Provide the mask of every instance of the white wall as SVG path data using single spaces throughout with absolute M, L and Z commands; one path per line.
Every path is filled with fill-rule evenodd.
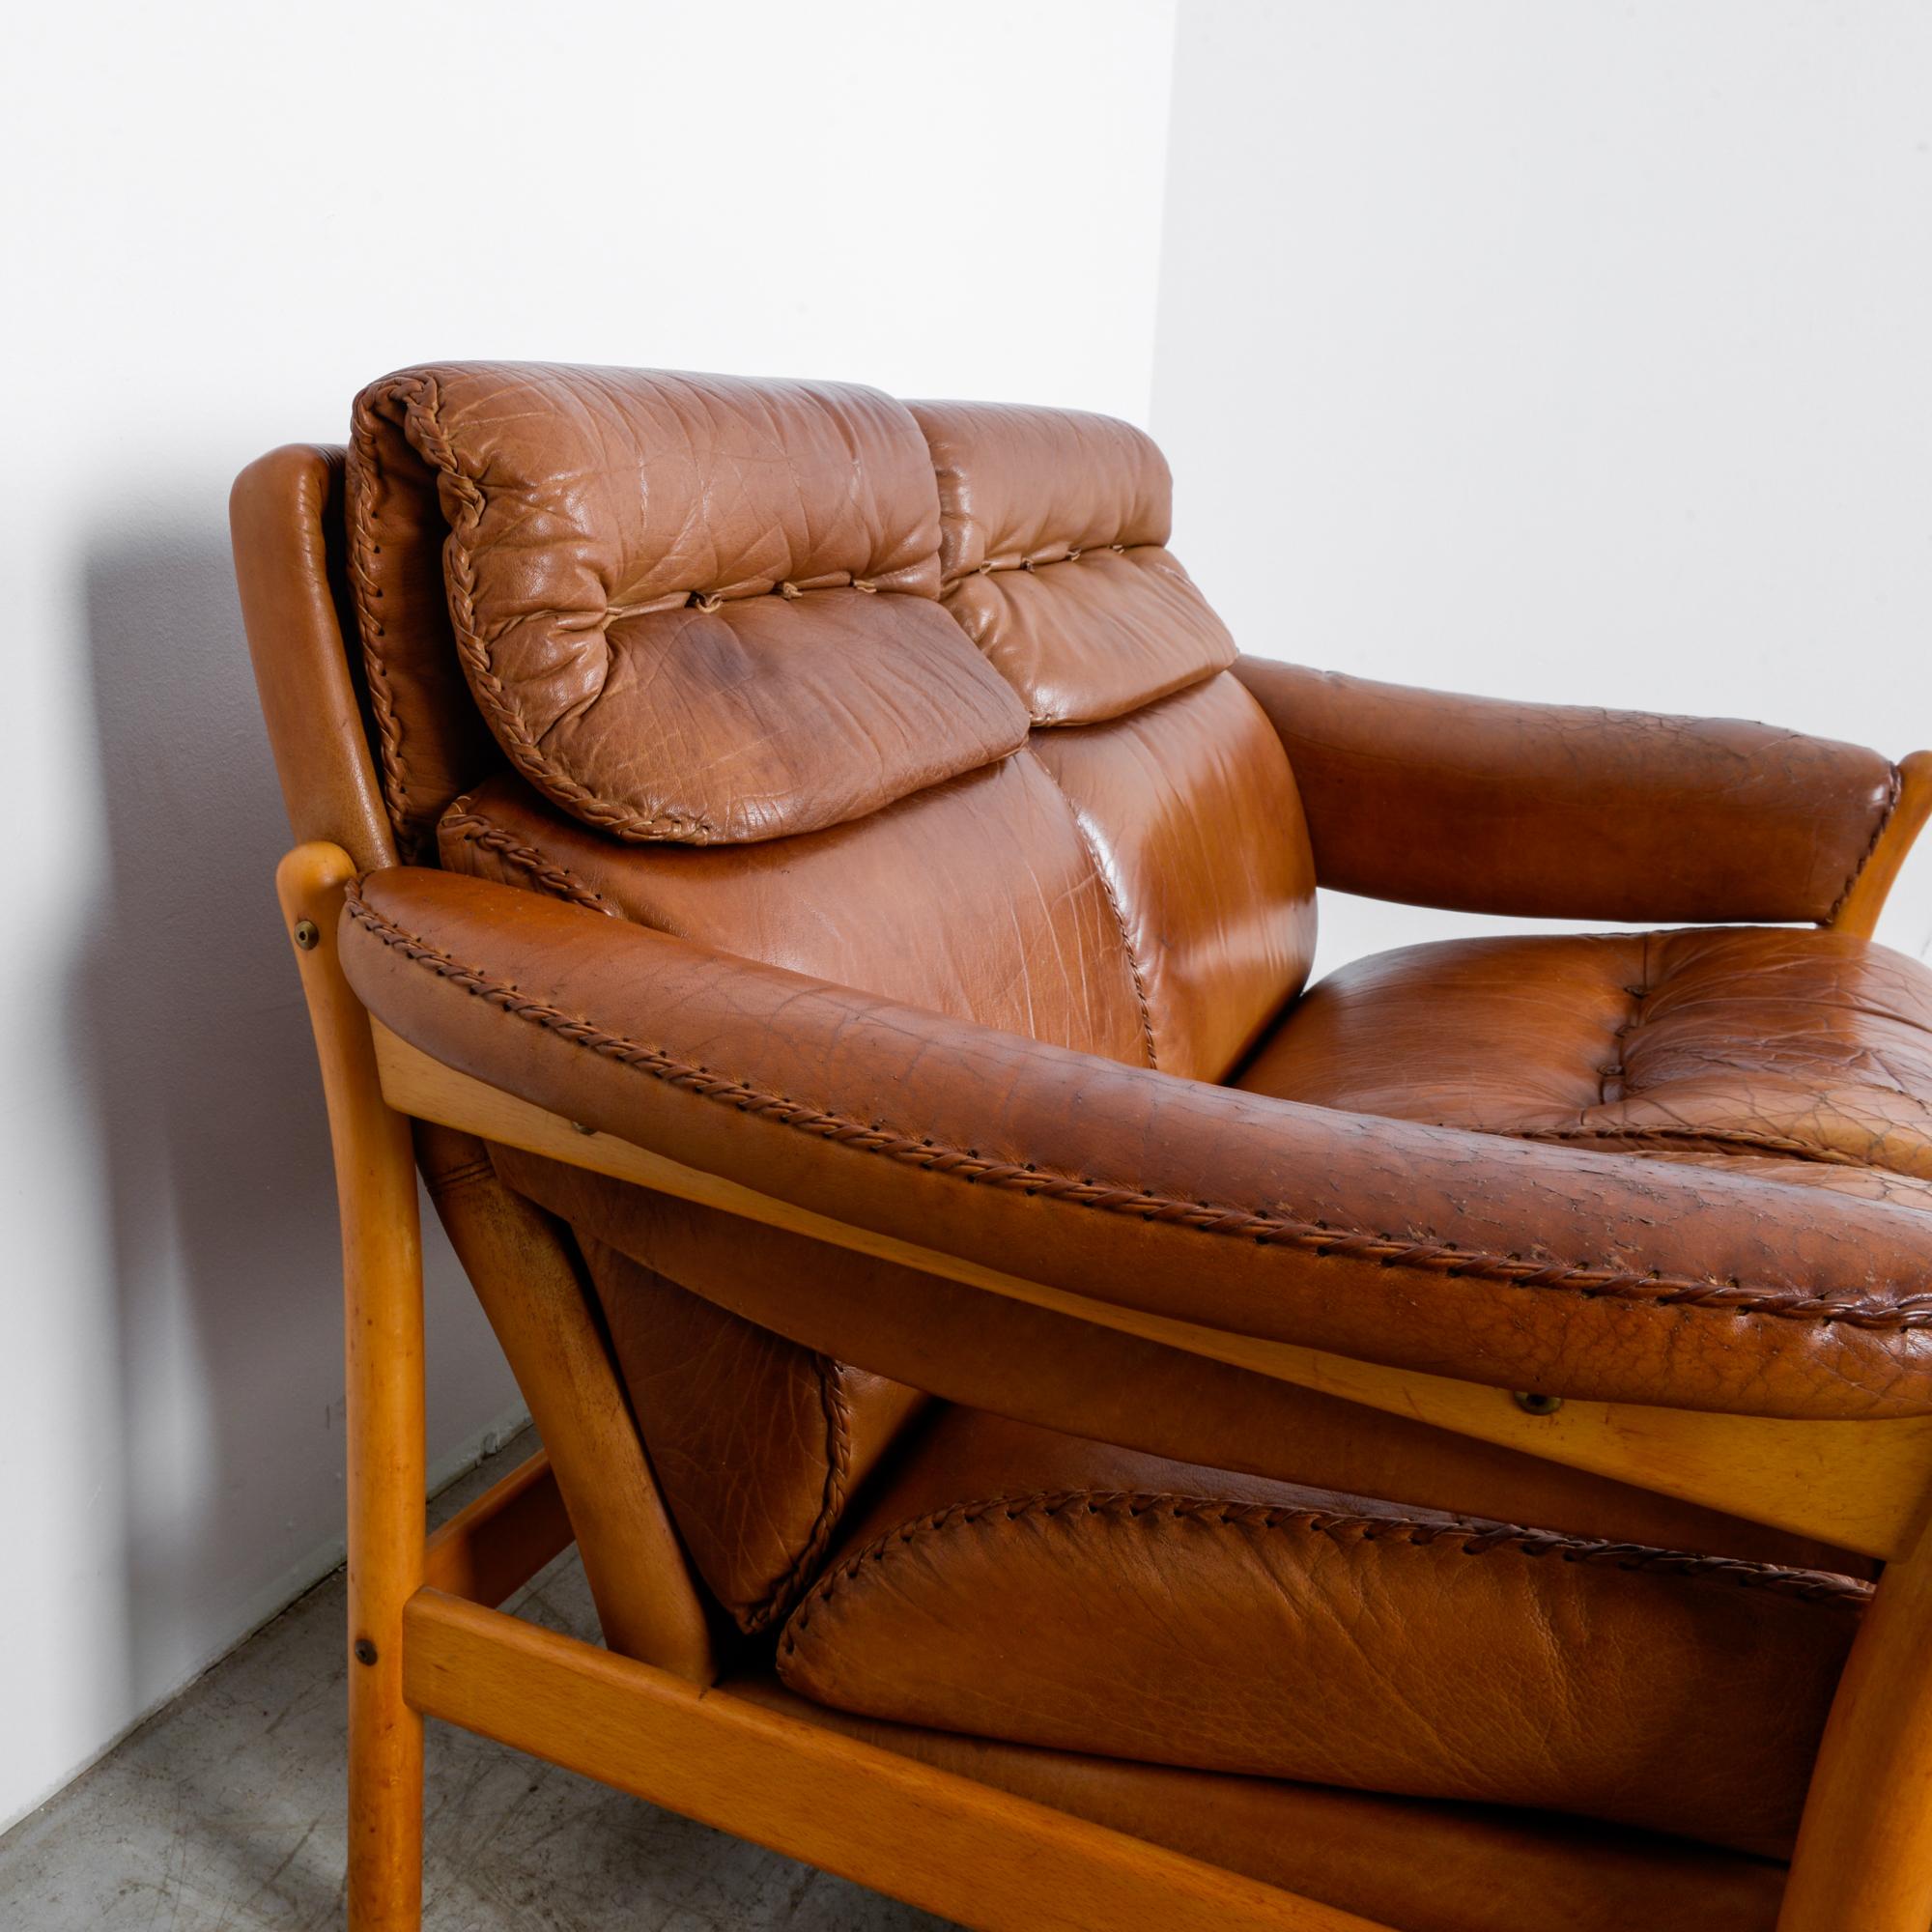
M 398 5 L 142 7 L 125 4 L 27 9 L 11 31 L 9 104 L 0 138 L 7 205 L 4 692 L 10 835 L 0 1000 L 6 1267 L 0 1291 L 0 1821 L 26 1807 L 335 1556 L 340 1506 L 340 1355 L 332 1205 L 319 1088 L 269 878 L 286 833 L 256 714 L 230 577 L 224 497 L 235 470 L 275 441 L 339 437 L 360 383 L 417 357 L 529 356 L 859 378 L 896 391 L 1055 400 L 1147 416 L 1173 0 L 984 0 L 968 14 L 898 4 Z M 515 1404 L 511 1383 L 446 1255 L 437 1255 L 432 1285 L 432 1453 L 446 1463 Z
M 1153 423 L 1177 469 L 1177 549 L 1249 650 L 1391 680 L 1523 697 L 1766 718 L 1903 753 L 1932 743 L 1932 14 L 1918 0 L 1827 6 L 1811 0 L 1186 0 L 1179 13 Z M 1350 900 L 1324 900 L 1323 970 L 1373 948 L 1486 923 Z M 1917 952 L 1932 935 L 1932 864 L 1913 864 L 1880 936 Z

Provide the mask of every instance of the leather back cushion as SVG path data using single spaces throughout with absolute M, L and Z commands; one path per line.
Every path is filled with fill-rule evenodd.
M 938 503 L 923 441 L 910 413 L 887 396 L 854 386 L 546 366 L 444 364 L 387 377 L 358 397 L 351 463 L 352 565 L 391 802 L 412 836 L 475 771 L 472 719 L 452 720 L 452 657 L 490 733 L 510 764 L 561 808 L 623 840 L 744 841 L 838 824 L 1004 754 L 1021 740 L 1022 709 L 939 610 Z
M 1105 886 L 1059 789 L 1036 758 L 1025 752 L 839 827 L 743 847 L 623 847 L 569 817 L 509 774 L 491 781 L 446 814 L 438 839 L 443 867 L 556 895 L 731 952 L 1067 1047 L 1139 1065 L 1148 1060 L 1133 979 Z
M 917 403 L 910 406 L 927 440 L 940 490 L 944 603 L 1028 705 L 1034 753 L 1061 785 L 1108 885 L 1144 1005 L 1152 1064 L 1184 1076 L 1219 1081 L 1304 982 L 1316 944 L 1315 881 L 1311 848 L 1292 770 L 1273 726 L 1228 670 L 1234 641 L 1170 553 L 1171 485 L 1166 463 L 1150 438 L 1128 424 L 1084 413 L 984 404 Z

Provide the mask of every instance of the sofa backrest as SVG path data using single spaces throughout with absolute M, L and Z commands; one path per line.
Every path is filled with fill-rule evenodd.
M 450 364 L 388 377 L 358 398 L 348 479 L 351 568 L 386 795 L 404 851 L 766 961 L 1101 1056 L 1220 1080 L 1305 979 L 1315 936 L 1312 865 L 1293 777 L 1275 732 L 1232 674 L 1233 640 L 1165 547 L 1171 508 L 1166 464 L 1137 429 L 1098 416 L 964 404 L 903 405 L 863 387 L 562 368 Z M 781 1617 L 863 1469 L 918 1412 L 909 1391 L 828 1363 L 694 1297 L 648 1321 L 611 1321 L 647 1444 L 697 1566 L 722 1604 L 749 1630 Z M 823 1416 L 821 1425 L 717 1432 L 723 1383 L 748 1417 Z
M 1029 708 L 1031 754 L 1055 781 L 1107 886 L 1144 1012 L 1149 1061 L 1163 1070 L 1208 1081 L 1222 1080 L 1273 1014 L 1301 988 L 1315 942 L 1314 870 L 1299 798 L 1279 736 L 1230 669 L 1236 646 L 1166 545 L 1172 525 L 1171 479 L 1165 460 L 1145 433 L 1111 418 L 1070 412 L 967 403 L 911 404 L 931 452 L 941 501 L 942 602 Z

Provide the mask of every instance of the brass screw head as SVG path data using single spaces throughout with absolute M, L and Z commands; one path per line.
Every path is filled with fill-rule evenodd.
M 298 948 L 305 952 L 314 950 L 320 942 L 320 930 L 316 923 L 307 918 L 296 923 L 293 931 L 293 938 Z
M 1522 1411 L 1533 1416 L 1547 1416 L 1555 1413 L 1563 1405 L 1563 1398 L 1526 1391 L 1512 1391 L 1512 1399 Z

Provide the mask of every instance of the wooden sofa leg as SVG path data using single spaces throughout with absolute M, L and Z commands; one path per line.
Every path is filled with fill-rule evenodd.
M 1932 1529 L 1927 1529 L 1908 1557 L 1889 1564 L 1866 1614 L 1832 1710 L 1807 1800 L 1777 1932 L 1921 1932 L 1932 1920 Z
M 416 1176 L 409 1123 L 384 1102 L 367 1016 L 340 971 L 336 923 L 355 866 L 341 847 L 316 842 L 290 851 L 276 872 L 277 891 L 300 970 L 323 1074 L 337 1181 L 344 1263 L 347 1416 L 349 1769 L 348 1920 L 352 1932 L 414 1932 L 420 1926 L 423 1719 L 406 1701 L 403 1687 L 403 1609 L 422 1582 L 425 1536 L 423 1317 Z

